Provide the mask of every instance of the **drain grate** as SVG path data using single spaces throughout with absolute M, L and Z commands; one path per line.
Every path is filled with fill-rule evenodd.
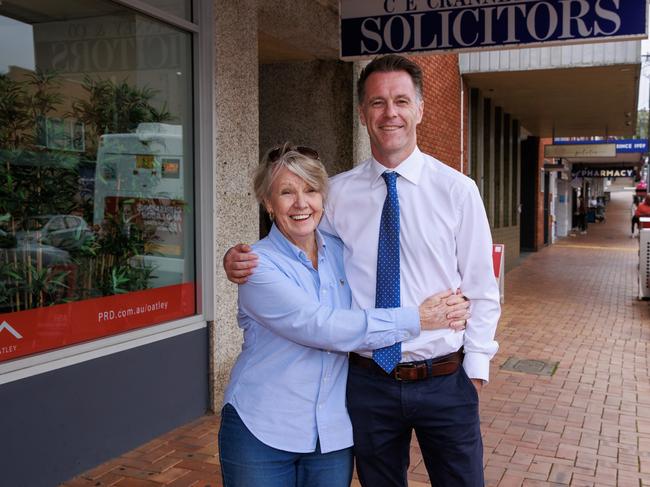
M 509 357 L 501 367 L 501 369 L 506 370 L 538 375 L 552 376 L 557 369 L 559 362 L 553 362 L 531 359 L 522 359 L 515 357 Z

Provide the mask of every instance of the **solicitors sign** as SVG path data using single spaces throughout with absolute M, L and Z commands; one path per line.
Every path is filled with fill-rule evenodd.
M 646 0 L 340 0 L 340 36 L 341 58 L 348 59 L 391 53 L 408 53 L 438 51 L 480 50 L 557 43 L 561 44 L 594 41 L 637 39 L 646 37 Z

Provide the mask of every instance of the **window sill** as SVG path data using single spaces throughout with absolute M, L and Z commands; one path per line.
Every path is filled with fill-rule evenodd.
M 206 327 L 207 323 L 201 314 L 171 322 L 155 325 L 88 342 L 9 361 L 4 363 L 0 363 L 0 385 L 73 365 L 144 345 L 167 339 Z

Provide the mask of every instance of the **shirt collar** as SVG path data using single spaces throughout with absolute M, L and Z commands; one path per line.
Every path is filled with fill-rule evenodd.
M 268 235 L 270 241 L 286 254 L 294 257 L 301 262 L 311 262 L 303 250 L 291 242 L 284 236 L 275 223 L 274 222 Z M 326 242 L 321 233 L 317 228 L 315 231 L 318 251 L 318 259 L 320 263 L 325 257 Z
M 371 186 L 373 187 L 381 182 L 383 184 L 381 177 L 382 174 L 387 171 L 393 171 L 398 173 L 400 177 L 401 177 L 413 184 L 418 185 L 420 180 L 423 168 L 426 162 L 422 153 L 417 146 L 410 155 L 395 168 L 389 169 L 384 166 L 373 157 L 371 159 L 370 170 L 371 168 Z

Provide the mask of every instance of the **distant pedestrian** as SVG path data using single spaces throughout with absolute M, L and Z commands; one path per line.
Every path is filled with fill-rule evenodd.
M 644 200 L 638 207 L 635 212 L 635 216 L 637 217 L 637 225 L 639 229 L 643 228 L 640 223 L 640 218 L 645 217 L 650 217 L 650 194 L 646 194 Z
M 587 213 L 586 200 L 583 196 L 579 199 L 578 212 L 578 223 L 579 229 L 581 234 L 586 234 L 587 230 Z
M 636 195 L 634 195 L 632 199 L 632 203 L 630 208 L 631 216 L 631 233 L 630 237 L 633 238 L 636 236 L 636 228 L 638 224 L 639 219 L 636 215 L 636 211 L 638 207 L 638 201 Z

